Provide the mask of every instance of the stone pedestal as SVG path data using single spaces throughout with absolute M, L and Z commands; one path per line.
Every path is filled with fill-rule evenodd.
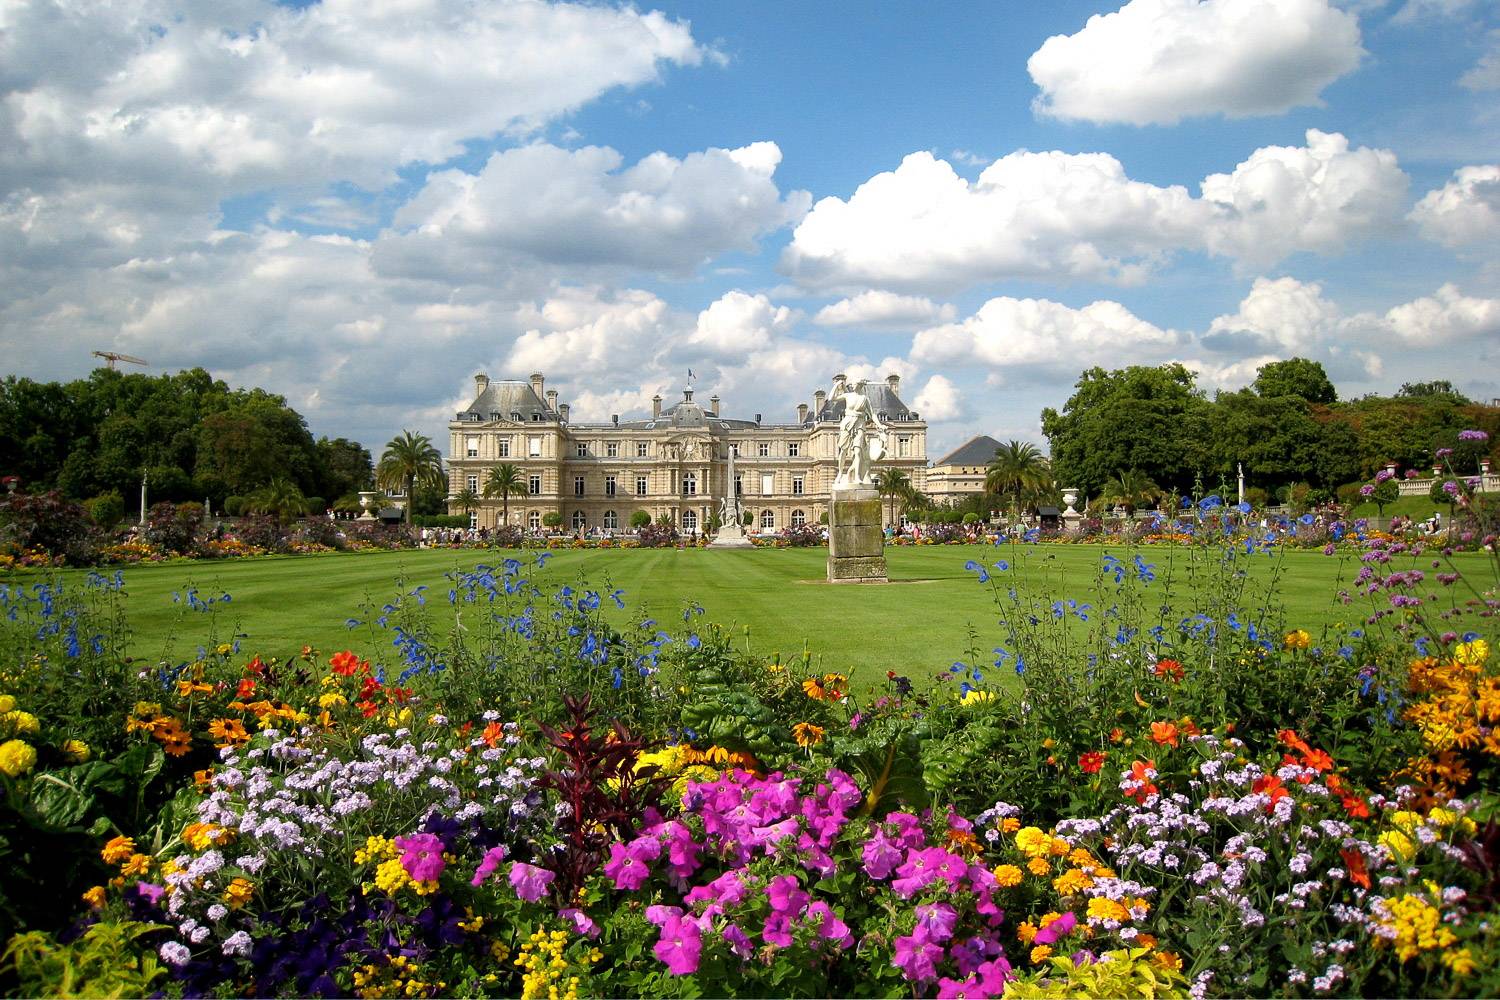
M 714 539 L 709 546 L 715 548 L 754 548 L 753 544 L 745 533 L 743 526 L 737 523 L 731 524 L 726 523 L 720 527 Z
M 828 579 L 832 583 L 855 583 L 888 582 L 887 570 L 883 552 L 882 510 L 878 492 L 872 487 L 837 488 L 832 494 L 829 523 Z

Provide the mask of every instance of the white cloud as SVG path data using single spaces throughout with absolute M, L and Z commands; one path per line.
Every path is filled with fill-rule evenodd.
M 1423 20 L 1447 19 L 1461 15 L 1476 5 L 1477 0 L 1407 0 L 1390 19 L 1392 24 L 1408 24 Z
M 734 289 L 718 299 L 698 315 L 697 322 L 687 339 L 687 344 L 700 349 L 706 355 L 732 359 L 769 347 L 777 337 L 789 329 L 795 317 L 794 311 L 784 306 L 774 306 L 764 294 L 752 295 Z
M 806 288 L 874 286 L 911 291 L 949 291 L 982 282 L 1015 278 L 1109 280 L 1124 284 L 1139 283 L 1165 256 L 1180 250 L 1204 250 L 1259 267 L 1299 251 L 1329 253 L 1398 227 L 1407 180 L 1390 151 L 1350 147 L 1342 134 L 1307 131 L 1307 146 L 1258 148 L 1231 173 L 1211 175 L 1202 182 L 1200 199 L 1178 185 L 1162 187 L 1130 179 L 1119 161 L 1105 153 L 1015 152 L 990 165 L 972 184 L 927 152 L 909 154 L 897 169 L 868 179 L 847 200 L 823 198 L 797 227 L 781 266 Z
M 942 422 L 960 419 L 964 414 L 959 388 L 949 378 L 936 373 L 928 379 L 926 383 L 913 400 L 913 408 L 928 422 Z
M 911 354 L 914 361 L 927 366 L 977 364 L 994 370 L 1010 366 L 1032 366 L 1076 370 L 1083 358 L 1128 357 L 1135 363 L 1150 357 L 1164 357 L 1186 339 L 1181 333 L 1163 329 L 1141 319 L 1117 302 L 1101 299 L 1078 310 L 1051 300 L 991 298 L 972 316 L 960 322 L 921 330 L 914 339 Z
M 1392 231 L 1398 223 L 1408 183 L 1393 152 L 1362 147 L 1351 151 L 1344 135 L 1309 129 L 1305 147 L 1272 146 L 1258 149 L 1230 174 L 1212 174 L 1201 183 L 1203 199 L 1212 205 L 1216 219 L 1205 235 L 1209 250 L 1252 266 L 1265 266 L 1297 251 L 1334 253 L 1353 241 Z
M 1443 284 L 1433 295 L 1391 308 L 1383 317 L 1390 330 L 1408 345 L 1428 347 L 1484 337 L 1500 337 L 1500 298 L 1476 298 L 1463 295 L 1455 285 Z
M 518 336 L 500 370 L 509 372 L 562 371 L 576 384 L 625 368 L 640 366 L 656 355 L 671 321 L 667 304 L 649 292 L 629 289 L 610 294 L 594 289 L 563 289 L 529 315 L 546 325 L 532 328 Z
M 1302 282 L 1290 277 L 1271 279 L 1258 277 L 1235 314 L 1216 317 L 1210 324 L 1204 343 L 1212 349 L 1244 354 L 1247 350 L 1274 351 L 1286 356 L 1314 352 L 1327 337 L 1337 332 L 1341 319 L 1339 308 L 1323 297 L 1321 284 Z
M 819 325 L 836 327 L 851 326 L 900 328 L 953 320 L 957 312 L 951 304 L 938 304 L 925 297 L 900 295 L 882 290 L 868 290 L 850 298 L 843 299 L 819 310 L 813 321 Z
M 1093 16 L 1077 34 L 1051 37 L 1028 59 L 1028 72 L 1041 91 L 1033 106 L 1039 115 L 1098 123 L 1175 124 L 1183 118 L 1221 114 L 1232 118 L 1283 113 L 1291 108 L 1319 103 L 1318 95 L 1328 84 L 1357 68 L 1363 53 L 1357 19 L 1322 0 L 1132 0 L 1117 12 Z
M 796 191 L 783 201 L 772 178 L 781 154 L 775 143 L 763 142 L 733 150 L 711 148 L 679 159 L 657 151 L 626 168 L 616 150 L 592 146 L 571 151 L 543 143 L 495 153 L 476 175 L 453 169 L 430 175 L 425 188 L 395 214 L 394 230 L 382 236 L 376 264 L 390 274 L 424 273 L 435 269 L 483 282 L 507 261 L 686 273 L 727 250 L 754 251 L 758 237 L 797 219 L 806 211 L 807 195 Z
M 1469 89 L 1479 91 L 1500 90 L 1500 30 L 1493 30 L 1487 34 L 1487 49 L 1481 56 L 1477 63 L 1460 78 L 1460 84 Z
M 1441 188 L 1428 192 L 1417 204 L 1409 216 L 1426 238 L 1450 247 L 1458 247 L 1479 243 L 1495 243 L 1500 240 L 1500 165 L 1478 165 L 1463 167 L 1456 171 L 1453 178 Z

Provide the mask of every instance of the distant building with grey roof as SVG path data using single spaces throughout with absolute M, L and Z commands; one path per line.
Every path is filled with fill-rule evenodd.
M 948 504 L 956 500 L 983 492 L 988 467 L 1002 443 L 986 434 L 974 437 L 935 461 L 927 474 L 927 493 L 936 504 Z

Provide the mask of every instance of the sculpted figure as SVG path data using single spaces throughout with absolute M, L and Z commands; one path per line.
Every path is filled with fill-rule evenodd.
M 885 426 L 876 413 L 865 391 L 868 381 L 861 378 L 851 391 L 843 382 L 835 387 L 834 399 L 842 397 L 846 403 L 840 424 L 837 442 L 838 472 L 834 487 L 847 486 L 871 485 L 871 467 L 873 462 L 883 457 L 885 452 Z

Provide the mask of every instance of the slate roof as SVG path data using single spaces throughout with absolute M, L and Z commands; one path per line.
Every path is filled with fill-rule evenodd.
M 866 385 L 865 394 L 870 400 L 873 409 L 883 421 L 909 420 L 916 419 L 909 406 L 883 381 L 877 382 L 872 381 Z M 842 396 L 837 399 L 828 399 L 820 413 L 810 412 L 803 425 L 821 421 L 837 421 L 842 419 L 845 407 L 845 402 Z
M 994 458 L 1002 443 L 986 435 L 980 435 L 971 439 L 953 451 L 934 462 L 933 466 L 987 466 Z
M 477 420 L 486 421 L 497 419 L 518 419 L 524 422 L 532 422 L 537 413 L 544 419 L 555 419 L 557 414 L 547 408 L 546 403 L 536 394 L 529 381 L 495 380 L 458 416 L 461 421 L 467 415 L 477 415 Z

